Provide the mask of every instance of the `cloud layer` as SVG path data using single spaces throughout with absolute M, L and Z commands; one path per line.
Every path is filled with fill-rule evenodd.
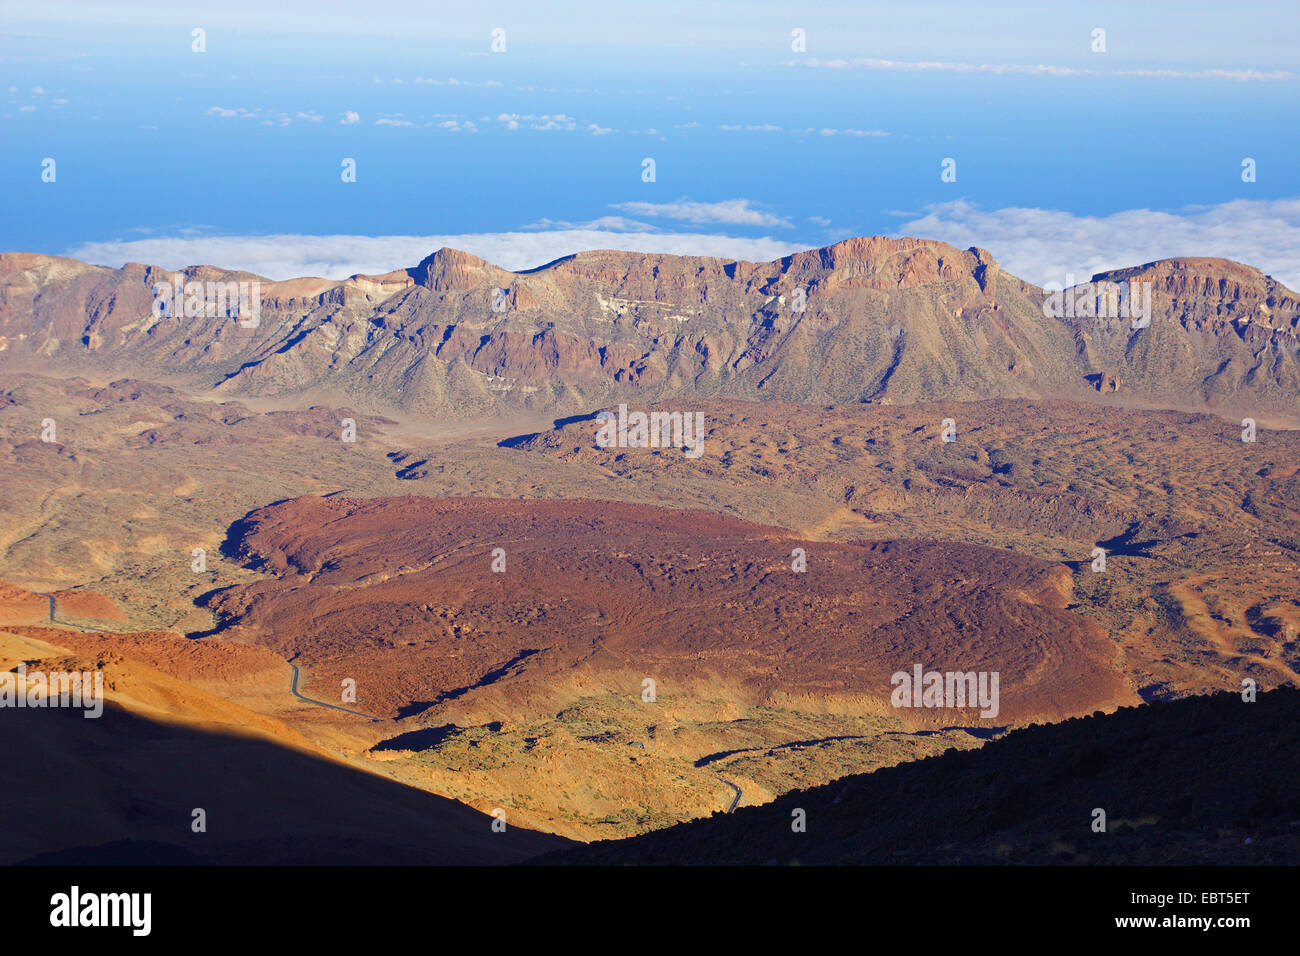
M 1210 256 L 1232 259 L 1256 267 L 1294 289 L 1300 290 L 1300 199 L 1277 200 L 1239 200 L 1212 206 L 1189 207 L 1178 211 L 1128 210 L 1101 217 L 1032 208 L 1007 208 L 985 211 L 963 200 L 930 206 L 925 215 L 906 222 L 895 234 L 942 240 L 960 248 L 979 246 L 989 250 L 1006 270 L 1033 283 L 1064 282 L 1068 272 L 1082 282 L 1097 272 L 1173 257 Z
M 857 69 L 914 72 L 981 73 L 999 75 L 1022 75 L 1068 77 L 1100 77 L 1113 76 L 1167 79 L 1199 79 L 1208 80 L 1286 82 L 1295 80 L 1298 74 L 1285 70 L 1258 70 L 1251 68 L 1216 68 L 1192 70 L 1145 68 L 1094 69 L 1047 64 L 1005 63 L 976 63 L 933 61 L 897 61 L 877 58 L 819 59 L 814 57 L 783 62 L 784 66 L 842 70 Z
M 1060 211 L 1017 207 L 985 211 L 964 200 L 930 206 L 924 215 L 911 218 L 891 234 L 942 240 L 960 248 L 978 246 L 988 249 L 1008 272 L 1037 284 L 1064 283 L 1069 273 L 1081 282 L 1098 272 L 1176 256 L 1212 256 L 1236 260 L 1259 268 L 1293 289 L 1300 290 L 1300 199 L 1246 200 L 1174 211 L 1128 210 L 1105 216 L 1082 216 Z M 622 217 L 606 217 L 586 223 L 543 221 L 513 232 L 409 236 L 299 235 L 166 237 L 86 243 L 65 254 L 93 263 L 117 266 L 132 260 L 174 269 L 201 263 L 246 270 L 277 280 L 306 275 L 340 279 L 356 273 L 376 274 L 414 265 L 440 246 L 462 249 L 510 270 L 530 269 L 574 252 L 597 249 L 712 256 L 753 261 L 769 261 L 822 243 L 710 232 L 670 232 Z M 683 200 L 674 204 L 624 203 L 615 208 L 645 216 L 738 226 L 787 224 L 786 220 L 758 210 L 747 199 L 704 204 Z
M 756 208 L 749 199 L 736 199 L 717 202 L 698 202 L 684 198 L 676 201 L 667 203 L 631 202 L 615 204 L 612 208 L 639 216 L 687 221 L 694 223 L 718 223 L 730 225 L 788 228 L 792 225 L 788 220 Z
M 807 247 L 803 244 L 767 238 L 747 238 L 716 234 L 619 231 L 578 228 L 547 231 L 418 236 L 292 235 L 161 238 L 86 243 L 65 253 L 82 261 L 118 267 L 131 260 L 173 269 L 202 264 L 245 270 L 276 280 L 307 276 L 341 279 L 357 273 L 378 274 L 415 265 L 436 249 L 447 246 L 475 254 L 495 264 L 514 271 L 533 268 L 578 251 L 600 249 L 710 256 L 767 262 Z

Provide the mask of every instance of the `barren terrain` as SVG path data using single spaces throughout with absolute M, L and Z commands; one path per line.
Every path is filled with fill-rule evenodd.
M 262 742 L 376 781 L 452 799 L 478 815 L 504 807 L 513 826 L 584 840 L 632 836 L 862 773 L 985 744 L 1018 727 L 1206 693 L 1296 684 L 1300 672 L 1300 432 L 1296 432 L 1295 295 L 1253 269 L 1220 260 L 1168 260 L 1115 275 L 1154 283 L 1157 310 L 1151 330 L 1043 317 L 1039 291 L 999 271 L 987 253 L 912 241 L 856 240 L 767 265 L 592 252 L 519 275 L 448 250 L 390 276 L 269 284 L 261 329 L 240 330 L 228 319 L 147 320 L 147 266 L 110 270 L 47 257 L 3 256 L 0 273 L 0 620 L 7 663 L 71 658 L 102 663 L 123 725 L 145 738 L 154 724 L 212 735 L 255 733 Z M 999 673 L 999 713 L 891 707 L 891 674 L 913 667 Z M 703 415 L 702 454 L 671 447 L 598 447 L 594 415 L 620 401 L 640 410 Z M 23 844 L 20 856 L 124 840 L 176 844 L 158 818 L 121 806 L 76 836 Z M 58 719 L 2 712 L 12 745 L 71 732 Z M 479 315 L 476 298 L 497 286 L 511 289 L 512 312 Z M 133 748 L 109 774 L 139 774 L 159 754 Z M 812 289 L 806 315 L 782 311 L 790 282 Z M 254 859 L 233 837 L 218 858 Z M 476 854 L 470 840 L 428 853 Z

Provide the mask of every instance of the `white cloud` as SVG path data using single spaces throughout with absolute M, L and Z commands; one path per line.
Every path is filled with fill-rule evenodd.
M 543 114 L 539 115 L 510 113 L 500 113 L 495 119 L 508 130 L 515 130 L 523 128 L 546 131 L 560 130 L 565 131 L 573 131 L 577 129 L 577 122 L 575 118 L 566 114 Z
M 929 207 L 925 215 L 909 220 L 893 234 L 944 240 L 962 249 L 974 245 L 989 249 L 1007 271 L 1034 283 L 1063 282 L 1069 272 L 1082 282 L 1096 272 L 1177 256 L 1220 256 L 1255 266 L 1300 291 L 1300 203 L 1300 199 L 1239 201 L 1172 211 L 1129 210 L 1098 218 L 1042 209 L 1006 208 L 986 212 L 963 200 Z M 359 273 L 375 274 L 413 265 L 441 246 L 463 249 L 511 270 L 532 268 L 568 254 L 589 249 L 613 249 L 769 261 L 808 247 L 768 237 L 748 238 L 715 233 L 678 233 L 658 231 L 638 220 L 609 215 L 585 224 L 544 220 L 515 232 L 419 236 L 187 236 L 86 243 L 65 254 L 93 263 L 119 266 L 130 260 L 176 268 L 204 263 L 249 271 L 276 279 L 313 275 L 336 279 Z M 718 207 L 732 207 L 733 224 L 756 225 L 745 214 L 769 215 L 753 209 L 746 199 L 697 205 L 713 209 L 717 223 Z M 628 203 L 617 206 L 620 210 L 661 215 L 666 207 L 675 208 L 680 219 L 690 219 L 687 200 L 668 204 Z M 821 217 L 809 217 L 809 221 L 828 226 Z
M 436 79 L 417 76 L 414 81 L 416 84 L 427 85 L 450 86 L 485 87 L 503 87 L 502 82 L 495 80 L 480 81 L 460 80 L 456 78 Z M 402 80 L 394 80 L 393 82 L 398 83 Z
M 833 69 L 862 69 L 913 72 L 938 72 L 1037 75 L 1064 77 L 1091 76 L 1128 76 L 1148 78 L 1207 79 L 1237 81 L 1290 81 L 1297 79 L 1297 74 L 1285 70 L 1221 69 L 1188 70 L 1154 69 L 1150 68 L 1101 70 L 1044 64 L 972 63 L 934 61 L 898 61 L 874 58 L 835 59 L 803 58 L 784 62 L 782 66 Z
M 586 129 L 594 135 L 605 135 L 613 132 L 612 128 L 602 127 L 594 123 L 590 123 Z
M 267 126 L 278 125 L 282 127 L 289 125 L 295 118 L 301 121 L 314 122 L 319 122 L 324 118 L 313 111 L 298 111 L 293 116 L 284 112 L 274 112 L 266 111 L 261 108 L 250 109 L 246 108 L 226 108 L 218 106 L 213 106 L 206 111 L 206 115 L 224 118 L 243 118 L 260 119 L 261 125 Z
M 890 135 L 887 131 L 875 130 L 823 128 L 807 128 L 805 129 L 790 129 L 792 133 L 819 134 L 823 136 L 832 136 L 840 134 L 859 137 L 885 137 Z M 753 132 L 781 132 L 785 131 L 781 126 L 770 124 L 751 124 L 747 125 L 729 124 L 722 124 L 719 129 L 730 132 L 740 131 Z
M 571 117 L 566 114 L 556 114 L 552 116 L 543 116 L 539 118 L 543 121 L 533 127 L 535 130 L 559 130 L 572 131 L 576 129 L 576 121 Z
M 346 111 L 340 121 L 341 125 L 351 125 L 356 124 L 360 121 L 360 117 L 358 113 L 354 111 Z
M 398 118 L 382 117 L 376 120 L 375 125 L 397 127 L 412 127 L 415 125 L 413 122 Z
M 1300 198 L 1277 200 L 1237 200 L 1217 205 L 1189 207 L 1173 211 L 1140 209 L 1123 211 L 1106 216 L 1082 216 L 1067 212 L 1030 208 L 1007 208 L 985 211 L 964 200 L 929 206 L 925 215 L 907 222 L 894 234 L 942 240 L 961 248 L 979 246 L 989 250 L 1006 270 L 1033 283 L 1064 282 L 1067 272 L 1083 282 L 1094 273 L 1172 257 L 1222 257 L 1255 266 L 1293 289 L 1300 289 L 1300 202 Z
M 526 230 L 558 231 L 563 230 L 594 230 L 624 232 L 655 232 L 655 226 L 642 221 L 619 216 L 603 216 L 584 222 L 577 222 L 545 218 L 521 227 Z
M 118 267 L 130 260 L 176 269 L 200 263 L 248 271 L 277 280 L 308 275 L 339 279 L 358 273 L 379 274 L 413 265 L 443 246 L 464 250 L 510 270 L 529 269 L 582 250 L 601 249 L 706 256 L 768 262 L 807 247 L 770 238 L 746 238 L 723 235 L 651 232 L 617 232 L 598 229 L 563 229 L 554 231 L 420 236 L 330 236 L 274 235 L 250 237 L 159 238 L 88 243 L 67 251 L 67 255 L 93 263 Z
M 755 208 L 749 199 L 736 199 L 710 203 L 691 201 L 684 198 L 671 203 L 629 202 L 613 204 L 612 208 L 637 215 L 693 222 L 768 227 L 790 227 L 791 223 L 785 219 Z

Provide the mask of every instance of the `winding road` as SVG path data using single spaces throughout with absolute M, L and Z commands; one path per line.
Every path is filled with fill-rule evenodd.
M 292 669 L 292 674 L 290 692 L 297 698 L 308 703 L 340 711 L 355 716 L 362 717 L 374 722 L 382 722 L 383 719 L 358 711 L 305 696 L 298 689 L 301 673 L 300 668 L 292 662 L 287 662 Z M 734 792 L 731 802 L 724 812 L 729 815 L 735 810 L 743 796 L 742 789 L 734 783 L 715 774 L 714 777 Z M 42 594 L 49 600 L 49 620 L 53 623 L 82 630 L 104 630 L 86 625 L 74 625 L 58 621 L 55 616 L 56 598 L 51 594 Z
M 293 671 L 290 691 L 293 695 L 303 701 L 320 706 L 338 710 L 353 715 L 363 717 L 374 722 L 382 722 L 382 718 L 375 717 L 371 715 L 307 697 L 298 691 L 300 672 L 299 667 L 291 662 L 288 662 Z
M 383 719 L 351 709 L 305 696 L 298 689 L 301 673 L 300 668 L 292 662 L 287 662 L 292 669 L 292 674 L 290 692 L 297 698 L 308 703 L 340 711 L 355 716 L 362 717 L 374 722 L 382 722 Z M 715 774 L 715 778 L 724 784 L 734 792 L 731 802 L 724 812 L 728 815 L 735 810 L 743 796 L 741 788 L 733 782 Z M 56 598 L 51 594 L 42 594 L 49 600 L 49 620 L 53 623 L 85 630 L 104 630 L 86 625 L 73 625 L 58 621 L 55 616 Z
M 375 722 L 382 722 L 382 718 L 307 697 L 299 692 L 298 687 L 300 676 L 300 670 L 296 664 L 288 662 L 293 671 L 290 690 L 294 696 L 308 703 L 341 711 L 355 716 L 359 716 Z M 53 594 L 39 594 L 48 600 L 49 604 L 48 616 L 51 623 L 61 626 L 84 631 L 88 630 L 104 633 L 113 633 L 106 629 L 84 624 L 76 624 L 60 621 L 55 617 L 56 599 Z
M 288 662 L 293 671 L 291 686 L 291 691 L 294 696 L 306 702 L 344 712 L 356 716 L 360 716 L 375 722 L 382 722 L 382 718 L 377 717 L 343 707 L 307 697 L 299 692 L 298 687 L 300 675 L 300 670 L 296 664 Z M 715 778 L 724 784 L 734 792 L 731 802 L 724 812 L 729 815 L 735 810 L 743 796 L 742 789 L 734 783 L 722 777 L 715 774 Z
M 734 811 L 742 797 L 742 791 L 739 786 L 720 776 L 714 775 L 716 778 L 734 791 L 734 796 L 725 813 L 729 814 Z

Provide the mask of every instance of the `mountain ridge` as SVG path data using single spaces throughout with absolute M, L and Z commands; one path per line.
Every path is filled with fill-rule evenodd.
M 412 267 L 340 280 L 305 277 L 274 281 L 251 273 L 198 265 L 175 271 L 134 262 L 117 269 L 32 253 L 0 253 L 0 366 L 165 370 L 222 395 L 266 397 L 333 388 L 369 410 L 400 410 L 462 420 L 523 410 L 561 415 L 613 404 L 722 397 L 825 403 L 1040 398 L 1122 402 L 1300 421 L 1300 295 L 1252 266 L 1212 257 L 1177 257 L 1095 274 L 1092 282 L 1150 282 L 1151 304 L 1148 327 L 1133 328 L 1127 315 L 1051 315 L 1048 292 L 1004 270 L 987 250 L 921 238 L 856 237 L 766 262 L 601 250 L 583 251 L 516 273 L 469 253 L 443 246 Z M 153 285 L 181 282 L 258 282 L 257 326 L 245 328 L 234 315 L 154 316 Z M 1066 295 L 1091 297 L 1080 283 Z

